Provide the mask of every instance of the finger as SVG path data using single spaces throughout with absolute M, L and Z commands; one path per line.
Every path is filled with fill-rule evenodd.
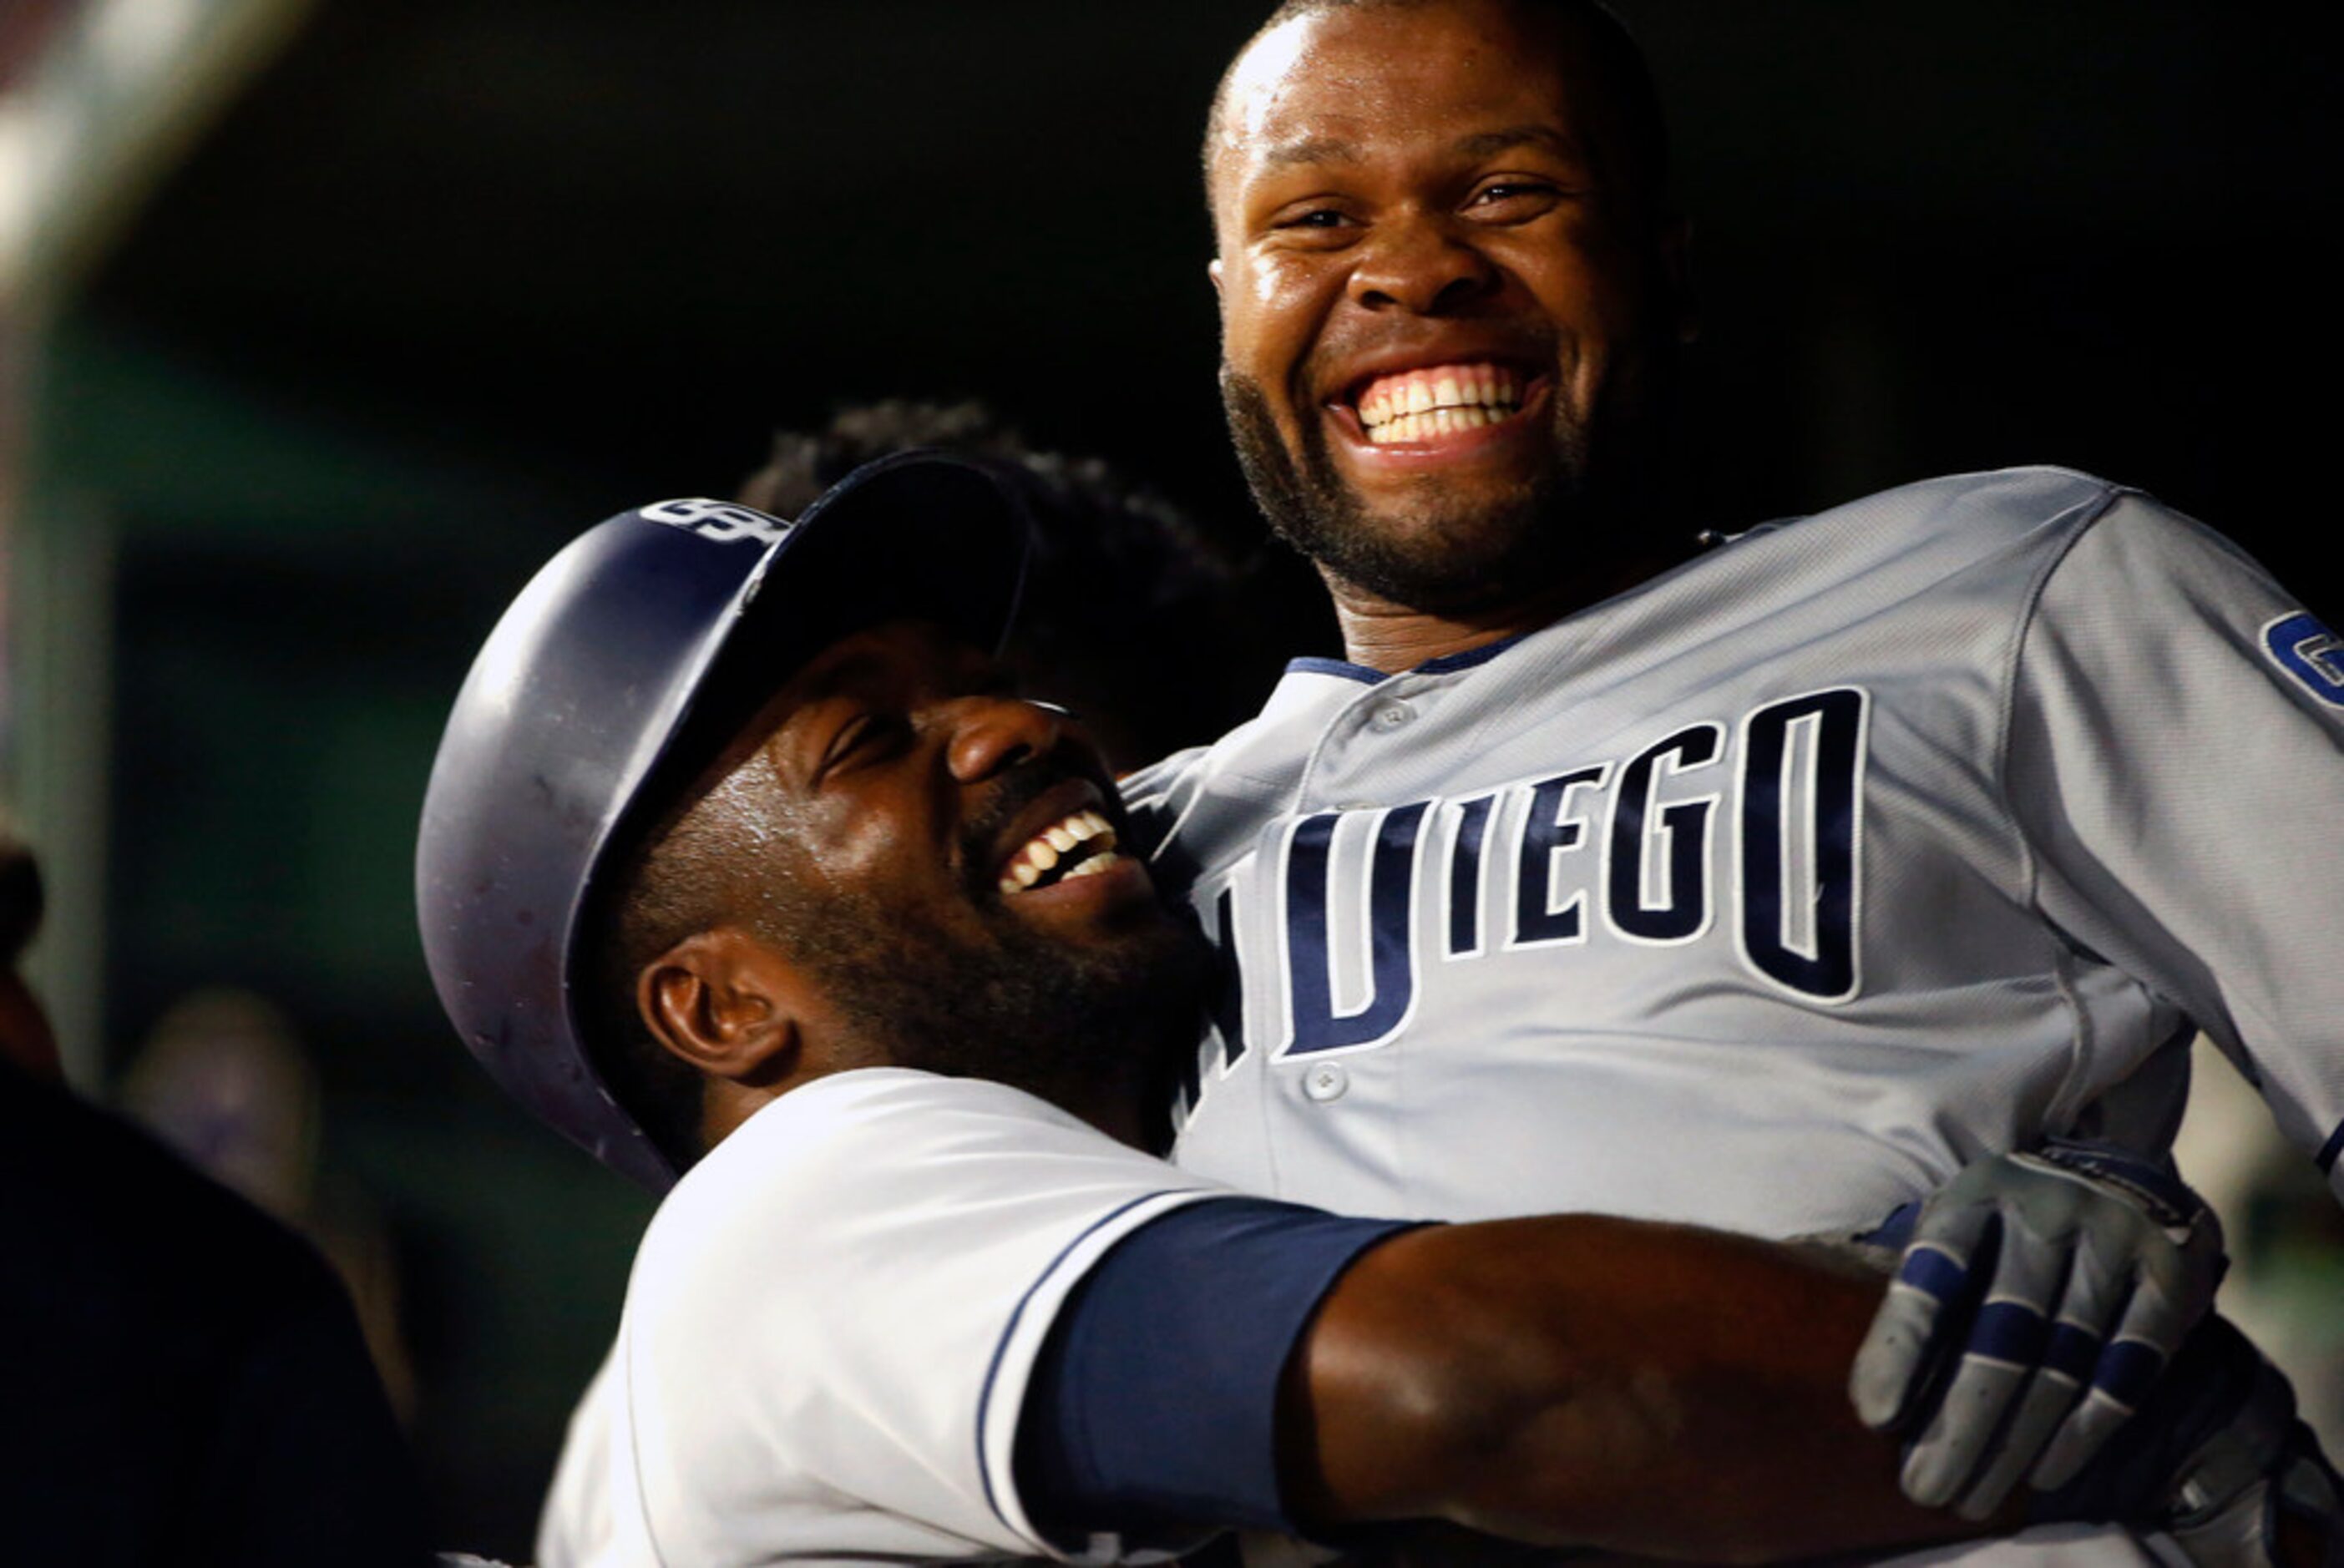
M 2108 1327 L 2125 1301 L 2127 1282 L 2106 1249 L 2085 1238 L 2076 1250 L 2038 1361 L 1995 1447 L 1957 1509 L 1964 1517 L 1978 1520 L 1990 1518 L 2033 1468 L 2082 1399 Z
M 1998 1444 L 1990 1452 L 1975 1481 L 1960 1498 L 1956 1511 L 1964 1518 L 1980 1521 L 1992 1518 L 2038 1457 L 2045 1443 L 2070 1413 L 2081 1390 L 2076 1380 L 2059 1381 L 2046 1376 L 2039 1367 L 2026 1379 Z
M 2203 1309 L 2187 1300 L 2177 1300 L 2161 1279 L 2146 1277 L 2137 1284 L 2112 1332 L 2094 1360 L 2088 1389 L 2053 1438 L 2030 1480 L 2041 1490 L 2055 1490 L 2071 1481 L 2137 1409 Z
M 1884 1429 L 1899 1423 L 1927 1383 L 1929 1371 L 1936 1364 L 1941 1320 L 1947 1336 L 1957 1330 L 1958 1304 L 1975 1299 L 1972 1263 L 1979 1259 L 1997 1211 L 1990 1203 L 1931 1204 L 1923 1213 L 1851 1369 L 1850 1393 L 1860 1419 L 1871 1428 Z
M 1922 1433 L 1908 1453 L 1902 1480 L 1908 1497 L 1925 1506 L 1943 1506 L 1963 1494 L 1990 1452 L 2014 1403 L 2027 1384 L 2050 1339 L 2050 1306 L 2064 1288 L 2069 1248 L 2016 1224 L 2005 1226 L 1989 1290 L 1970 1326 L 1961 1360 Z

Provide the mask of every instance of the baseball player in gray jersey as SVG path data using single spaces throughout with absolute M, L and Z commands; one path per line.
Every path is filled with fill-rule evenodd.
M 1745 535 L 1688 560 L 1646 521 L 1660 408 L 1692 319 L 1658 109 L 1633 45 L 1600 7 L 1567 0 L 1289 0 L 1232 64 L 1215 102 L 1206 148 L 1227 407 L 1240 460 L 1271 523 L 1319 564 L 1345 631 L 1345 658 L 1298 660 L 1253 723 L 1126 782 L 1161 880 L 1187 894 L 1232 973 L 1186 1098 L 1178 1162 L 1242 1187 L 1349 1210 L 1467 1218 L 1581 1207 L 1779 1235 L 1868 1231 L 1979 1155 L 2076 1139 L 2057 1161 L 2161 1163 L 2180 1114 L 2191 1034 L 2213 1036 L 2332 1182 L 2344 1132 L 2344 973 L 2328 961 L 2318 904 L 2344 876 L 2330 795 L 2344 780 L 2344 644 L 2232 546 L 2143 495 L 2078 473 L 2044 468 L 1930 481 Z M 1993 1275 L 1949 1409 L 1914 1438 L 1904 1478 L 1915 1497 L 1983 1510 L 2026 1477 L 2036 1437 L 2060 1424 L 2087 1440 L 2123 1415 L 2150 1355 L 2137 1319 L 2166 1292 L 2117 1280 L 2093 1238 L 2046 1242 L 2026 1208 L 1960 1187 L 1927 1211 L 1854 1385 L 1866 1419 L 1893 1425 L 1937 1302 Z M 2177 1534 L 2266 1550 L 2280 1507 L 2333 1519 L 2322 1465 L 2280 1458 L 2228 1515 L 2177 1498 Z M 2086 1545 L 2096 1561 L 2139 1561 L 2143 1545 L 2114 1531 Z M 2021 1537 L 1995 1553 L 2083 1551 Z
M 1354 1219 L 1243 1194 L 1157 1159 L 1163 1068 L 1189 1053 L 1208 954 L 1117 843 L 1127 822 L 1094 748 L 1060 709 L 1019 699 L 989 657 L 1016 593 L 1024 542 L 998 491 L 965 464 L 911 455 L 855 470 L 792 522 L 713 501 L 667 501 L 607 521 L 551 561 L 506 612 L 458 697 L 428 789 L 417 858 L 421 935 L 438 990 L 467 1043 L 515 1095 L 603 1158 L 665 1192 L 638 1255 L 615 1347 L 573 1422 L 539 1548 L 545 1565 L 915 1562 L 1030 1553 L 1100 1563 L 1225 1522 L 1322 1529 L 1369 1521 L 1445 1519 L 1528 1540 L 1736 1561 L 1957 1537 L 1975 1528 L 1898 1494 L 1894 1446 L 1857 1421 L 1840 1388 L 1883 1281 L 1834 1258 L 1707 1230 L 1581 1215 L 1444 1226 Z M 2250 1347 L 2218 1322 L 2193 1336 L 2152 1412 L 2047 1507 L 2056 1518 L 2148 1517 L 2177 1474 L 2219 1483 L 2208 1452 L 2258 1464 L 2224 1436 L 2261 1382 Z M 2066 1184 L 2086 1229 L 2113 1240 L 2140 1210 L 2100 1185 Z M 2175 1245 L 2137 1225 L 2122 1250 L 2156 1265 Z

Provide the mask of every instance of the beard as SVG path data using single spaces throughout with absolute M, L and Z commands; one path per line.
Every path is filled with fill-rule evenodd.
M 1592 439 L 1593 425 L 1554 407 L 1555 428 L 1546 460 L 1534 472 L 1496 494 L 1470 501 L 1447 495 L 1438 476 L 1425 476 L 1404 500 L 1396 516 L 1373 514 L 1337 469 L 1325 420 L 1305 417 L 1298 452 L 1285 442 L 1260 382 L 1223 367 L 1220 390 L 1233 445 L 1257 503 L 1276 533 L 1316 563 L 1329 578 L 1413 611 L 1456 615 L 1494 606 L 1640 553 L 1621 524 L 1632 510 L 1593 452 L 1642 445 L 1636 428 L 1603 432 L 1618 440 Z M 1641 466 L 1632 461 L 1616 465 L 1624 474 Z
M 833 892 L 815 918 L 795 920 L 792 947 L 839 1007 L 844 1024 L 896 1066 L 1009 1084 L 1070 1110 L 1120 1100 L 1147 1110 L 1168 1108 L 1179 1066 L 1197 1047 L 1214 952 L 1191 921 L 1154 901 L 1136 905 L 1091 940 L 1073 942 L 1034 929 L 1009 907 L 990 867 L 989 850 L 1007 819 L 1068 774 L 1045 762 L 1020 768 L 962 835 L 963 894 L 978 914 L 980 935 L 934 912 L 895 909 L 862 892 Z

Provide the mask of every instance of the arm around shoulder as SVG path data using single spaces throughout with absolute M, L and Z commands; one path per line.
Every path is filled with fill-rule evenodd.
M 1749 1562 L 1951 1538 L 1980 1528 L 1911 1504 L 1899 1493 L 1894 1442 L 1861 1427 L 1845 1399 L 1847 1368 L 1880 1296 L 1881 1280 L 1807 1250 L 1691 1229 L 1584 1215 L 1421 1229 L 1388 1239 L 1360 1257 L 1330 1290 L 1288 1369 L 1279 1433 L 1281 1484 L 1294 1516 L 1309 1526 L 1431 1516 L 1511 1538 L 1657 1555 Z

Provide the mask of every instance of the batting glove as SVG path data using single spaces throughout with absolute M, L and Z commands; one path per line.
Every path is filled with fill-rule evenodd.
M 2297 1417 L 2292 1388 L 2232 1325 L 2215 1314 L 2193 1330 L 2139 1411 L 2072 1483 L 2056 1492 L 2036 1494 L 2029 1509 L 2030 1522 L 2064 1520 L 2123 1521 L 2145 1531 L 2165 1531 L 2196 1568 L 2344 1568 L 2344 1489 L 2309 1430 Z
M 2226 1263 L 2218 1219 L 2171 1171 L 2114 1147 L 2054 1138 L 2042 1151 L 2000 1156 L 1966 1168 L 1923 1206 L 1894 1280 L 1854 1362 L 1850 1390 L 1859 1417 L 1874 1429 L 1918 1432 L 1907 1447 L 1901 1482 L 1907 1495 L 1925 1506 L 1953 1505 L 1966 1519 L 1989 1518 L 2023 1479 L 2042 1492 L 2067 1485 L 2135 1411 L 2186 1335 L 2206 1314 Z

